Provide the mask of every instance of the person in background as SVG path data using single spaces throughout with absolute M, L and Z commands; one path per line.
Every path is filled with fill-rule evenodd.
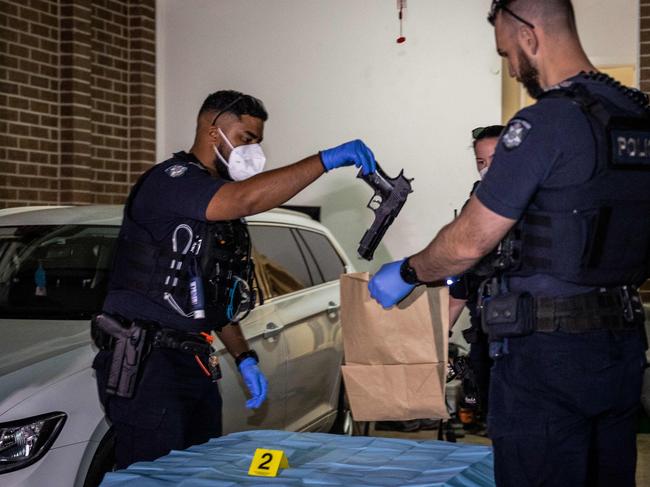
M 450 328 L 454 325 L 466 305 L 469 309 L 472 327 L 462 332 L 470 347 L 469 359 L 471 370 L 464 372 L 463 384 L 464 402 L 461 406 L 473 412 L 479 407 L 481 415 L 487 414 L 487 396 L 489 381 L 489 369 L 491 362 L 487 350 L 487 338 L 480 330 L 480 317 L 476 305 L 478 289 L 481 277 L 471 270 L 455 279 L 454 283 L 450 285 Z M 472 133 L 477 172 L 482 179 L 492 162 L 497 141 L 504 127 L 500 125 L 475 128 Z M 439 419 L 422 418 L 404 421 L 379 421 L 375 423 L 375 430 L 384 430 L 406 432 L 413 432 L 436 429 L 440 427 Z M 471 426 L 467 429 L 476 430 L 482 429 L 479 422 L 471 421 Z M 474 192 L 480 181 L 476 181 L 469 196 Z M 453 364 L 454 359 L 450 348 L 450 360 Z M 457 411 L 462 422 L 461 412 Z
M 466 371 L 462 381 L 464 398 L 461 402 L 458 413 L 459 419 L 466 429 L 475 432 L 483 431 L 488 409 L 488 398 L 490 371 L 492 361 L 489 356 L 487 335 L 481 330 L 481 318 L 478 306 L 478 292 L 483 281 L 488 277 L 490 269 L 486 262 L 477 264 L 471 269 L 459 276 L 452 278 L 449 286 L 450 300 L 450 327 L 454 326 L 463 309 L 467 307 L 470 317 L 470 327 L 462 331 L 463 336 L 469 345 L 469 370 Z M 477 171 L 481 180 L 485 177 L 492 162 L 499 137 L 504 129 L 504 125 L 493 125 L 472 130 L 473 147 Z M 470 198 L 480 183 L 480 179 L 472 187 Z

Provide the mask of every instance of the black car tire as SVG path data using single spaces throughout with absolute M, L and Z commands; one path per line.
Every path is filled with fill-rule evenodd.
M 349 403 L 342 379 L 341 382 L 337 414 L 335 421 L 329 433 L 350 436 L 368 436 L 370 423 L 366 422 L 355 421 L 352 416 L 352 412 Z
M 112 428 L 108 432 L 101 441 L 90 465 L 83 487 L 98 487 L 101 483 L 106 473 L 116 470 L 115 453 L 115 440 Z

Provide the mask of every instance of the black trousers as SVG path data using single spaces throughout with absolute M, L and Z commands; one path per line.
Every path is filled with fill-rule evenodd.
M 482 421 L 486 420 L 489 409 L 489 395 L 490 373 L 493 362 L 489 355 L 489 343 L 488 336 L 482 331 L 481 316 L 477 308 L 476 296 L 472 295 L 466 304 L 470 314 L 470 320 L 473 338 L 470 347 L 468 356 L 472 372 L 474 383 L 474 387 L 476 387 L 480 418 Z
M 634 485 L 636 458 L 636 416 L 640 398 L 642 370 L 645 362 L 644 343 L 638 331 L 621 332 L 597 331 L 582 334 L 552 333 L 535 333 L 529 336 L 509 339 L 509 353 L 495 360 L 491 373 L 490 400 L 488 426 L 494 449 L 496 482 L 498 487 L 556 486 L 622 487 Z
M 217 384 L 204 374 L 192 355 L 168 349 L 154 349 L 147 358 L 134 396 L 128 399 L 106 394 L 105 387 L 113 352 L 99 351 L 93 363 L 96 373 L 99 395 L 107 416 L 115 431 L 117 468 L 122 469 L 135 462 L 152 460 L 165 455 L 173 449 L 184 449 L 192 445 L 203 443 L 222 434 L 222 403 Z
M 489 394 L 490 372 L 493 362 L 489 355 L 489 344 L 487 336 L 480 331 L 478 342 L 470 344 L 469 359 L 473 374 L 476 387 L 478 391 L 477 398 L 481 419 L 485 419 L 489 411 Z

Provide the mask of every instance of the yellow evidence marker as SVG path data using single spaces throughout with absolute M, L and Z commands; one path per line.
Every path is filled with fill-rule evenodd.
M 253 476 L 276 477 L 280 468 L 284 469 L 289 468 L 289 462 L 283 450 L 272 450 L 257 448 L 255 453 L 248 472 L 248 475 Z

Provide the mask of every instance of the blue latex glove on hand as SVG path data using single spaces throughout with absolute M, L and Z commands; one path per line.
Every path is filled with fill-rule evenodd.
M 371 297 L 374 299 L 386 309 L 391 307 L 398 303 L 412 292 L 416 285 L 406 283 L 402 278 L 400 272 L 400 268 L 405 259 L 385 264 L 380 269 L 369 281 L 368 287 Z
M 320 156 L 323 165 L 326 171 L 341 167 L 354 165 L 362 168 L 364 176 L 365 175 L 375 172 L 376 162 L 372 152 L 362 141 L 357 139 L 343 144 L 336 147 L 321 151 Z
M 266 398 L 267 394 L 268 384 L 267 380 L 262 372 L 261 372 L 255 359 L 251 357 L 248 357 L 239 364 L 239 370 L 252 397 L 246 401 L 246 407 L 252 409 L 259 408 Z

